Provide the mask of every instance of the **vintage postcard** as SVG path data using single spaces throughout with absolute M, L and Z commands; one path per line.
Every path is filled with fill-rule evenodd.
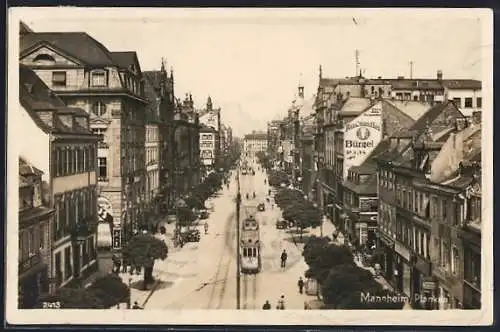
M 389 9 L 73 8 L 13 7 L 8 12 L 8 158 L 6 320 L 11 324 L 102 324 L 400 325 L 491 325 L 493 303 L 493 206 L 490 198 L 482 205 L 482 197 L 493 197 L 493 14 L 488 9 Z

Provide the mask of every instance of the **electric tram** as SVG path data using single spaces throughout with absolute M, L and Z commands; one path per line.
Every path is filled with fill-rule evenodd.
M 241 272 L 247 274 L 258 273 L 261 269 L 260 237 L 259 230 L 259 225 L 257 221 L 253 216 L 250 216 L 243 221 L 240 242 Z

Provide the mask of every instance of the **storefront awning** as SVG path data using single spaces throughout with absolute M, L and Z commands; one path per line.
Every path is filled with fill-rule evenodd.
M 110 228 L 110 225 L 107 223 L 98 223 L 97 238 L 97 247 L 100 248 L 110 248 L 112 244 L 112 236 Z

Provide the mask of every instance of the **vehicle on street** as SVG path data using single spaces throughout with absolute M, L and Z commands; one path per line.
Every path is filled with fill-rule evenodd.
M 208 210 L 204 209 L 200 209 L 202 210 L 199 210 L 199 219 L 204 220 L 209 218 L 209 214 Z
M 276 228 L 279 229 L 286 229 L 288 227 L 288 223 L 287 221 L 283 219 L 278 219 L 280 220 L 277 220 L 276 224 Z
M 258 273 L 261 269 L 260 237 L 259 229 L 259 225 L 257 221 L 253 215 L 251 215 L 244 220 L 241 231 L 240 244 L 241 272 L 244 273 Z
M 260 203 L 257 207 L 258 211 L 265 211 L 265 205 L 264 203 Z
M 183 242 L 199 242 L 200 240 L 200 234 L 199 230 L 195 229 L 188 229 L 184 231 L 181 231 L 181 238 Z

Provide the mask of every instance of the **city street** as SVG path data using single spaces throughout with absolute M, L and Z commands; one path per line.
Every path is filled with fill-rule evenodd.
M 213 199 L 214 210 L 208 219 L 209 227 L 208 235 L 203 235 L 203 221 L 199 227 L 203 237 L 199 243 L 188 243 L 182 249 L 171 252 L 166 260 L 155 263 L 155 275 L 162 281 L 145 305 L 146 309 L 236 309 L 236 245 L 235 200 L 237 189 L 235 174 L 232 175 L 229 188 L 224 188 L 218 197 Z M 260 224 L 262 248 L 262 271 L 254 275 L 241 274 L 241 309 L 261 309 L 264 302 L 268 299 L 274 308 L 280 295 L 285 295 L 286 309 L 303 309 L 304 302 L 309 296 L 298 294 L 296 283 L 307 267 L 302 258 L 300 250 L 291 239 L 291 235 L 285 230 L 276 230 L 275 222 L 281 213 L 277 207 L 272 208 L 266 199 L 269 187 L 264 182 L 266 175 L 254 165 L 255 175 L 241 175 L 240 180 L 242 198 L 241 221 L 245 216 L 245 206 L 266 203 L 266 211 L 256 213 L 256 217 Z M 280 255 L 284 248 L 288 252 L 287 268 L 280 268 Z M 256 198 L 251 197 L 255 190 Z M 248 192 L 249 199 L 245 198 Z

